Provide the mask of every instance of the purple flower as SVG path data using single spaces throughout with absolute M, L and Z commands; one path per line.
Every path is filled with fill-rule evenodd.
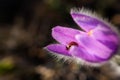
M 106 62 L 107 61 L 118 51 L 119 43 L 119 37 L 116 31 L 116 30 L 113 29 L 111 24 L 110 24 L 98 17 L 94 15 L 94 14 L 87 10 L 82 9 L 78 11 L 73 9 L 72 11 L 71 9 L 71 15 L 74 20 L 83 30 L 84 31 L 82 31 L 75 29 L 65 27 L 57 26 L 52 29 L 52 34 L 53 38 L 59 42 L 60 43 L 52 44 L 51 44 L 45 47 L 47 50 L 59 56 L 61 56 L 65 58 L 66 59 L 71 59 L 75 60 L 80 63 L 92 64 L 94 65 Z

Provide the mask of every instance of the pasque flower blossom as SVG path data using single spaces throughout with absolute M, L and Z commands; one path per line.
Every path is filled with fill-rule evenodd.
M 52 35 L 54 39 L 58 41 L 59 42 L 55 44 L 51 44 L 45 47 L 47 50 L 58 56 L 61 56 L 65 58 L 66 59 L 72 59 L 78 62 L 78 63 L 82 63 L 94 65 L 98 65 L 104 63 L 110 59 L 111 57 L 117 53 L 119 45 L 119 36 L 115 29 L 113 29 L 113 26 L 106 21 L 102 19 L 101 18 L 96 16 L 96 14 L 84 9 L 76 10 L 72 9 L 70 13 L 73 19 L 78 25 L 78 26 L 82 28 L 83 30 L 81 31 L 77 29 L 70 28 L 59 26 L 54 27 L 52 30 Z

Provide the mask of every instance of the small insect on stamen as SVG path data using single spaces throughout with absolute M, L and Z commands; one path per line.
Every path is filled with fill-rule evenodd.
M 75 42 L 70 42 L 66 47 L 67 50 L 69 50 L 71 46 L 77 46 L 79 45 Z

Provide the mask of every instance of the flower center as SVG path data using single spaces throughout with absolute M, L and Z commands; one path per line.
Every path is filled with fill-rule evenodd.
M 93 31 L 94 30 L 91 30 L 87 33 L 90 37 L 92 35 Z
M 78 46 L 78 44 L 77 43 L 72 41 L 72 42 L 69 43 L 66 47 L 67 50 L 69 50 L 71 46 Z

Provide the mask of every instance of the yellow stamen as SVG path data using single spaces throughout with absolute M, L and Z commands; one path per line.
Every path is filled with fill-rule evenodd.
M 93 30 L 90 30 L 88 33 L 89 36 L 91 36 L 93 32 Z

